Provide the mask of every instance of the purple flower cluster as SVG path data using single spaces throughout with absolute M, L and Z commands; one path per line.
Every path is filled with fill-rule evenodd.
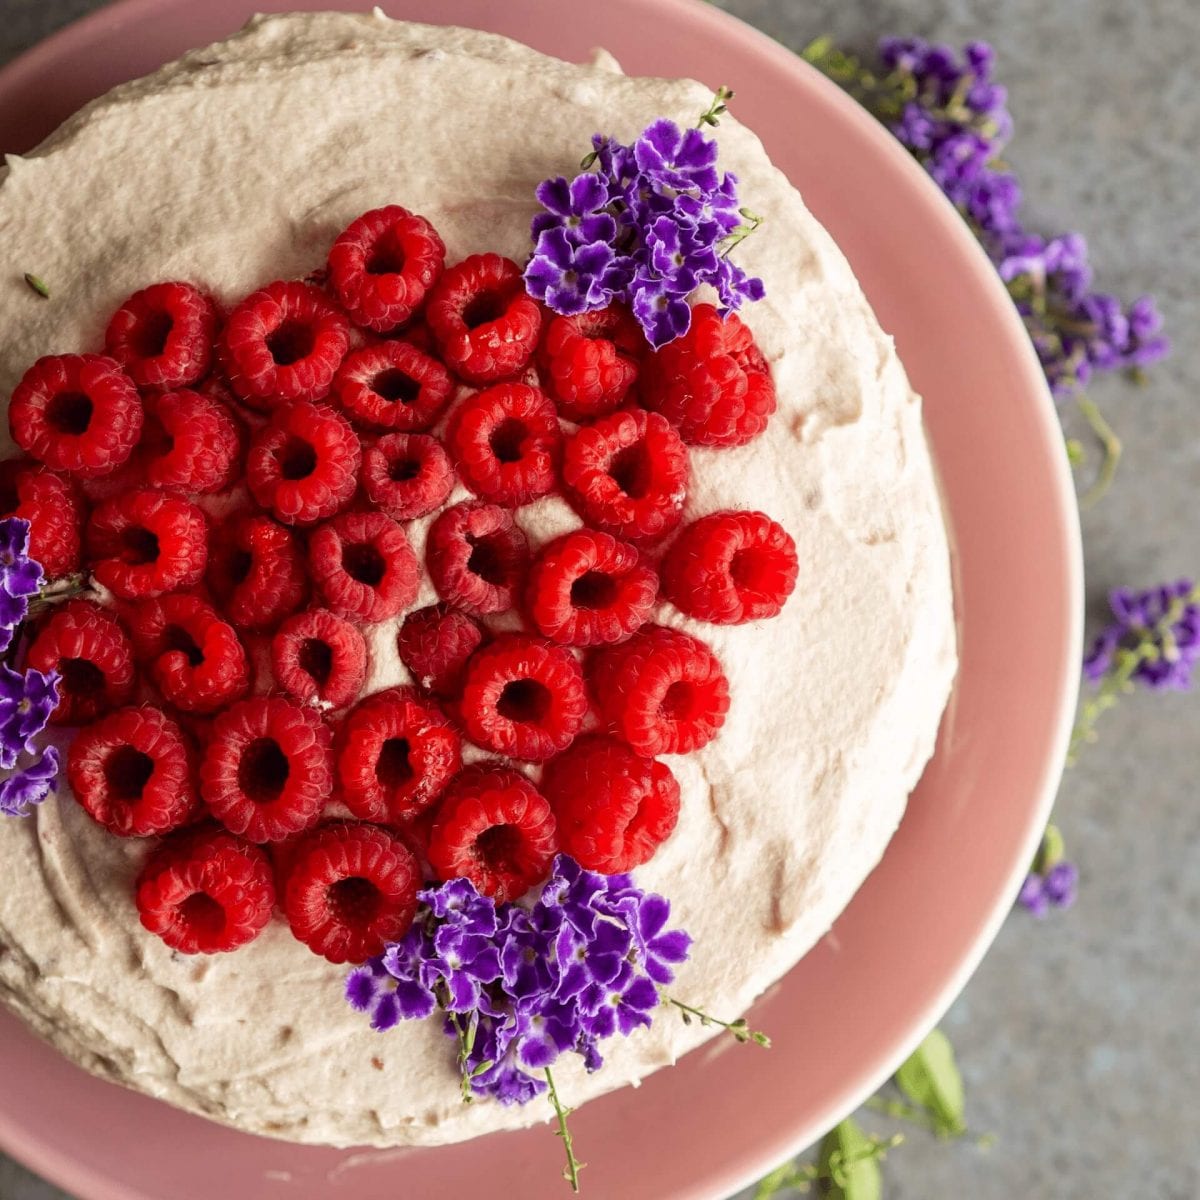
M 663 897 L 641 891 L 628 875 L 604 876 L 584 870 L 570 857 L 561 854 L 538 900 L 528 909 L 512 903 L 498 906 L 462 878 L 421 893 L 424 909 L 406 937 L 348 976 L 345 996 L 354 1009 L 370 1013 L 373 1028 L 386 1031 L 403 1019 L 423 1019 L 439 1008 L 446 1014 L 446 1032 L 460 1040 L 460 1066 L 472 1092 L 510 1104 L 524 1104 L 547 1090 L 542 1074 L 562 1053 L 577 1052 L 590 1072 L 602 1066 L 601 1041 L 651 1024 L 652 1012 L 660 1004 L 660 988 L 673 980 L 675 967 L 687 957 L 691 938 L 683 931 L 666 929 L 671 906 Z
M 1120 666 L 1123 658 L 1128 662 L 1129 677 L 1152 690 L 1186 690 L 1191 687 L 1196 666 L 1200 661 L 1200 587 L 1187 578 L 1138 592 L 1123 588 L 1110 592 L 1109 602 L 1114 619 L 1097 637 L 1085 659 L 1084 674 L 1091 683 L 1099 683 Z
M 1079 875 L 1076 866 L 1068 861 L 1062 860 L 1049 867 L 1043 874 L 1033 870 L 1026 878 L 1018 895 L 1018 903 L 1037 918 L 1045 917 L 1051 908 L 1069 908 L 1076 900 Z
M 552 178 L 539 185 L 535 194 L 543 209 L 532 219 L 533 254 L 524 273 L 528 292 L 559 314 L 571 315 L 602 308 L 618 299 L 627 302 L 655 348 L 687 333 L 692 316 L 686 297 L 705 283 L 715 289 L 725 312 L 736 309 L 745 301 L 762 299 L 764 285 L 730 260 L 728 250 L 743 226 L 735 175 L 717 171 L 718 144 L 697 128 L 682 130 L 670 120 L 660 119 L 650 124 L 631 146 L 598 134 L 593 139 L 595 168 L 573 178 Z

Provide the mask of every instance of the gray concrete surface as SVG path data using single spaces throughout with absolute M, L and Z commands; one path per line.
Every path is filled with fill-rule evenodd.
M 1082 898 L 1074 912 L 1041 924 L 1015 914 L 944 1024 L 959 1050 L 972 1128 L 997 1137 L 987 1152 L 968 1140 L 943 1145 L 915 1131 L 885 1166 L 888 1200 L 1087 1200 L 1137 1196 L 1152 1200 L 1195 1200 L 1200 1194 L 1200 1125 L 1195 1100 L 1200 966 L 1200 808 L 1193 788 L 1200 754 L 1200 696 L 1133 697 L 1104 721 L 1101 740 L 1065 780 L 1059 819 L 1083 874 Z M 1111 495 L 1084 520 L 1089 603 L 1094 623 L 1108 588 L 1200 571 L 1200 525 L 1191 506 L 1200 494 L 1200 357 L 1193 334 L 1200 314 L 1196 249 L 1200 244 L 1200 95 L 1194 86 L 1194 51 L 1200 43 L 1200 4 L 1190 0 L 733 0 L 720 4 L 796 49 L 823 31 L 861 48 L 886 32 L 914 32 L 954 43 L 977 36 L 996 43 L 1018 130 L 1010 155 L 1027 187 L 1027 217 L 1051 232 L 1077 227 L 1088 236 L 1104 288 L 1127 296 L 1155 290 L 1168 317 L 1177 352 L 1142 391 L 1114 381 L 1094 391 L 1126 442 L 1126 460 Z M 96 0 L 0 0 L 0 60 L 6 60 L 79 14 L 99 6 Z M 63 1194 L 0 1157 L 0 1200 L 63 1200 Z M 891 1129 L 867 1114 L 872 1128 Z

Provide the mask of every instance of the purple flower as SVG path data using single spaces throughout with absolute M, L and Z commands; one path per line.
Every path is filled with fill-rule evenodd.
M 11 642 L 15 629 L 24 619 L 28 610 L 29 598 L 37 594 L 43 579 L 43 570 L 40 563 L 28 557 L 30 523 L 22 518 L 11 517 L 0 520 L 0 652 L 7 649 Z
M 550 178 L 537 186 L 536 195 L 545 210 L 534 217 L 531 227 L 532 238 L 535 242 L 544 230 L 560 227 L 569 230 L 581 230 L 590 219 L 599 216 L 600 224 L 589 226 L 595 231 L 595 236 L 587 236 L 588 241 L 606 239 L 603 231 L 611 229 L 606 238 L 610 239 L 616 234 L 613 219 L 605 210 L 612 199 L 607 180 L 598 173 L 582 173 L 569 182 L 563 177 Z
M 685 297 L 673 293 L 666 282 L 649 274 L 639 274 L 631 286 L 631 307 L 634 315 L 641 325 L 651 346 L 658 349 L 686 333 L 691 325 L 691 309 Z
M 53 790 L 60 763 L 58 752 L 54 747 L 46 747 L 38 758 L 23 768 L 13 771 L 0 781 L 0 813 L 9 816 L 22 817 L 28 815 L 30 809 L 44 801 Z
M 624 270 L 611 245 L 603 241 L 580 243 L 561 228 L 551 228 L 540 233 L 532 257 L 525 271 L 526 288 L 530 295 L 546 304 L 561 315 L 573 315 L 607 306 L 616 295 Z
M 22 754 L 33 753 L 35 749 L 34 738 L 45 728 L 50 714 L 58 702 L 57 691 L 58 675 L 54 672 L 45 674 L 33 669 L 21 674 L 4 665 L 0 665 L 0 768 L 11 769 Z
M 1200 659 L 1200 589 L 1188 578 L 1137 592 L 1122 587 L 1110 593 L 1109 602 L 1114 619 L 1096 638 L 1084 661 L 1084 676 L 1093 683 L 1100 683 L 1110 673 L 1124 669 L 1132 680 L 1139 681 L 1152 690 L 1188 690 L 1192 685 L 1195 668 Z
M 716 165 L 718 151 L 716 142 L 695 127 L 683 131 L 671 120 L 659 119 L 651 124 L 633 144 L 633 157 L 638 169 L 656 192 L 672 191 L 705 194 L 714 191 L 720 183 Z
M 1078 871 L 1077 866 L 1063 859 L 1051 867 L 1043 874 L 1032 872 L 1027 876 L 1018 895 L 1018 903 L 1038 919 L 1046 916 L 1051 908 L 1069 908 L 1077 899 Z

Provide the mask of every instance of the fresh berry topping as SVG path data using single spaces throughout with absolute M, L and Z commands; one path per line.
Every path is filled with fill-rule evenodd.
M 80 731 L 69 746 L 66 776 L 77 801 L 97 822 L 118 836 L 150 836 L 164 833 L 185 823 L 197 809 L 198 799 L 193 772 L 193 755 L 189 740 L 177 724 L 155 708 L 146 706 L 121 708 Z
M 266 516 L 245 516 L 226 523 L 212 537 L 207 583 L 229 620 L 239 629 L 258 630 L 270 628 L 302 605 L 308 596 L 308 576 L 303 547 L 292 532 Z
M 421 877 L 416 858 L 399 837 L 383 829 L 365 824 L 329 823 L 309 832 L 292 848 L 283 899 L 284 912 L 296 938 L 333 963 L 360 963 L 382 951 L 386 943 L 398 940 L 409 930 L 416 912 Z
M 38 631 L 27 652 L 26 665 L 44 673 L 59 672 L 59 702 L 50 719 L 53 723 L 69 725 L 83 724 L 129 700 L 134 682 L 134 663 L 132 647 L 125 631 L 110 612 L 90 601 L 75 598 L 55 608 Z
M 662 577 L 664 593 L 679 610 L 689 616 L 720 624 L 738 624 L 777 616 L 795 586 L 799 564 L 793 540 L 780 525 L 759 511 L 728 511 L 705 516 L 683 528 L 664 560 Z
M 534 353 L 543 320 L 539 306 L 526 292 L 521 270 L 515 262 L 495 254 L 473 255 L 446 270 L 430 294 L 426 318 L 447 365 L 468 383 L 485 384 L 513 377 L 525 368 Z
M 518 898 L 546 876 L 557 847 L 555 821 L 548 802 L 522 773 L 497 763 L 481 763 L 465 768 L 448 787 L 433 823 L 428 850 L 429 861 L 439 879 L 467 878 L 480 892 L 502 903 Z
M 13 392 L 9 408 L 9 426 L 14 441 L 22 450 L 52 468 L 83 476 L 107 475 L 128 460 L 140 436 L 143 423 L 143 406 L 133 382 L 113 359 L 96 355 L 61 355 L 41 358 L 27 371 Z
M 514 508 L 549 493 L 554 487 L 561 451 L 562 435 L 553 403 L 539 389 L 522 383 L 500 383 L 465 399 L 453 410 L 446 432 L 446 443 L 465 485 L 481 499 Z
M 547 764 L 540 785 L 555 814 L 561 850 L 576 859 L 583 868 L 608 874 L 627 872 L 650 861 L 657 849 L 674 830 L 680 810 L 680 787 L 669 768 L 663 763 L 637 755 L 621 741 L 602 735 L 587 735 Z
M 368 499 L 395 520 L 411 520 L 427 515 L 440 507 L 448 498 L 456 483 L 454 469 L 449 457 L 439 441 L 431 435 L 397 433 L 384 436 L 363 451 L 362 484 Z
M 391 824 L 406 823 L 434 803 L 461 766 L 461 738 L 434 703 L 420 698 L 412 688 L 394 688 L 367 696 L 344 720 L 337 735 L 336 768 L 343 801 L 355 816 L 372 821 Z
M 278 685 L 302 703 L 315 703 L 335 709 L 347 706 L 359 695 L 366 678 L 368 661 L 366 644 L 360 631 L 348 621 L 324 609 L 315 609 L 288 617 L 274 635 L 271 644 L 272 669 Z
M 0 463 L 0 517 L 14 516 L 29 521 L 29 556 L 41 564 L 46 577 L 53 578 L 77 571 L 80 567 L 83 515 L 82 502 L 71 479 L 29 460 L 15 459 Z
M 569 650 L 530 636 L 511 634 L 498 637 L 475 653 L 467 667 L 461 705 L 462 720 L 469 738 L 483 748 L 518 759 L 541 762 L 566 748 L 580 730 L 588 705 L 581 667 Z
M 386 341 L 365 346 L 350 353 L 340 367 L 333 381 L 333 397 L 355 423 L 370 430 L 414 432 L 427 430 L 437 421 L 451 398 L 454 384 L 445 367 L 421 349 L 406 341 Z
M 241 439 L 239 428 L 228 408 L 214 397 L 195 390 L 183 389 L 169 392 L 152 393 L 145 398 L 145 425 L 137 456 L 146 482 L 158 488 L 173 488 L 200 494 L 222 491 L 232 483 L 239 470 Z
M 99 505 L 92 514 L 87 531 L 87 543 L 95 579 L 120 599 L 136 599 L 194 586 L 203 576 L 207 560 L 207 520 L 199 508 L 184 498 L 147 488 L 119 494 Z
M 212 953 L 234 950 L 254 940 L 269 921 L 276 895 L 270 862 L 265 852 L 214 826 L 198 831 L 182 831 L 165 840 L 148 861 L 137 881 L 136 902 L 142 925 L 160 937 L 170 948 L 183 953 Z
M 416 598 L 420 583 L 419 565 L 400 525 L 384 514 L 376 512 L 348 512 L 332 519 L 315 530 L 309 540 L 310 571 L 316 589 L 328 608 L 337 615 L 373 623 L 396 616 Z
M 652 541 L 671 531 L 680 520 L 689 478 L 688 454 L 677 433 L 661 415 L 626 409 L 601 419 L 569 436 L 564 446 L 563 479 L 570 499 L 585 521 L 613 535 L 635 541 Z
M 221 350 L 224 369 L 236 394 L 253 407 L 268 410 L 287 401 L 319 399 L 327 394 L 334 375 L 349 345 L 349 327 L 345 316 L 315 286 L 295 281 L 272 283 L 247 297 L 231 311 L 221 337 Z
M 399 657 L 417 685 L 442 699 L 454 699 L 460 692 L 468 660 L 483 642 L 484 633 L 478 622 L 468 615 L 442 603 L 413 611 L 406 616 L 397 638 Z
M 770 369 L 749 328 L 734 313 L 722 317 L 711 304 L 695 305 L 689 331 L 648 358 L 643 379 L 643 399 L 648 408 L 663 414 L 676 428 L 688 444 L 712 446 L 741 446 L 763 432 L 777 402 Z
M 130 619 L 130 631 L 136 655 L 167 702 L 184 712 L 208 714 L 244 696 L 250 687 L 250 669 L 245 650 L 232 626 L 221 619 L 210 605 L 196 595 L 179 593 L 144 601 L 135 608 Z
M 621 306 L 615 304 L 605 309 L 572 316 L 556 316 L 547 323 L 538 351 L 538 360 L 543 385 L 556 403 L 562 416 L 574 422 L 586 422 L 615 411 L 631 399 L 639 376 L 640 360 L 647 347 L 645 336 L 631 314 Z
M 278 841 L 315 824 L 333 785 L 331 733 L 319 715 L 280 697 L 252 697 L 235 704 L 215 718 L 200 768 L 200 792 L 212 812 L 228 829 L 254 842 Z
M 644 626 L 629 642 L 602 651 L 594 660 L 591 678 L 592 690 L 602 717 L 610 729 L 644 757 L 691 752 L 709 743 L 723 725 L 729 705 L 729 684 L 718 660 L 704 643 L 685 633 L 655 625 Z
M 527 539 L 508 510 L 480 502 L 464 502 L 447 509 L 436 518 L 429 530 L 426 548 L 426 565 L 437 592 L 444 600 L 474 615 L 486 615 L 506 611 L 513 607 L 527 567 L 529 554 Z
M 408 321 L 424 302 L 427 293 L 444 270 L 445 244 L 428 221 L 395 204 L 366 212 L 350 224 L 334 243 L 328 258 L 329 284 L 355 324 L 384 333 Z
M 219 314 L 214 301 L 192 285 L 181 282 L 167 282 L 151 286 L 130 296 L 111 318 L 105 334 L 106 354 L 121 364 L 138 388 L 179 389 L 196 383 L 207 375 L 211 367 Z
M 285 524 L 311 524 L 334 515 L 347 503 L 355 491 L 361 456 L 360 442 L 346 419 L 329 406 L 300 401 L 279 406 L 266 424 L 252 436 L 246 462 L 246 481 L 255 500 Z

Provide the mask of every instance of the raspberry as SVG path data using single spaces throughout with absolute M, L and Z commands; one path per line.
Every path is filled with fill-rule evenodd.
M 631 541 L 651 541 L 668 533 L 679 523 L 689 480 L 688 454 L 677 433 L 661 415 L 626 409 L 581 428 L 567 438 L 564 449 L 563 480 L 570 500 L 587 523 Z
M 165 840 L 147 862 L 136 884 L 136 903 L 143 927 L 159 936 L 170 948 L 183 953 L 213 953 L 233 950 L 254 940 L 270 920 L 276 896 L 270 862 L 264 851 L 213 825 L 198 831 L 182 831 Z
M 671 547 L 663 563 L 663 591 L 673 604 L 686 615 L 720 624 L 736 624 L 776 617 L 794 588 L 799 568 L 794 542 L 780 525 L 759 511 L 728 511 L 705 516 L 685 527 Z
M 349 512 L 336 517 L 317 528 L 309 539 L 310 572 L 316 589 L 329 609 L 337 615 L 373 623 L 396 616 L 415 600 L 420 584 L 419 565 L 400 525 L 384 514 L 375 512 Z
M 436 705 L 420 698 L 412 688 L 394 688 L 367 696 L 344 720 L 338 734 L 335 763 L 343 801 L 355 816 L 372 821 L 394 824 L 406 823 L 432 805 L 461 767 L 461 739 Z
M 554 812 L 562 851 L 576 859 L 583 868 L 608 874 L 628 872 L 648 862 L 675 828 L 680 808 L 680 787 L 669 768 L 659 761 L 640 757 L 618 740 L 602 735 L 588 735 L 577 740 L 570 748 L 547 764 L 540 785 Z
M 130 622 L 130 631 L 137 659 L 148 667 L 148 673 L 166 701 L 184 712 L 208 714 L 244 696 L 250 687 L 250 669 L 245 650 L 232 626 L 219 618 L 214 609 L 197 595 L 174 594 L 144 601 L 134 609 Z
M 95 508 L 87 528 L 87 542 L 95 579 L 122 600 L 157 595 L 195 585 L 203 576 L 207 560 L 207 522 L 202 510 L 184 498 L 151 489 L 140 489 L 116 495 Z
M 636 548 L 603 533 L 579 528 L 543 546 L 530 568 L 526 594 L 529 617 L 540 632 L 553 641 L 567 645 L 590 646 L 624 641 L 648 619 L 657 597 L 658 580 L 653 568 L 644 563 Z
M 586 422 L 614 411 L 633 398 L 640 370 L 640 360 L 646 349 L 645 337 L 635 320 L 623 306 L 614 304 L 605 309 L 572 316 L 556 316 L 548 322 L 538 349 L 538 361 L 543 384 L 556 403 L 562 416 L 574 422 Z
M 333 397 L 352 420 L 370 430 L 413 432 L 427 430 L 437 421 L 451 398 L 454 385 L 446 368 L 418 347 L 406 341 L 387 341 L 365 346 L 348 354 L 333 380 Z
M 384 333 L 408 321 L 421 306 L 429 290 L 444 270 L 445 245 L 427 220 L 395 204 L 366 212 L 350 224 L 335 241 L 328 257 L 329 284 L 355 324 Z
M 471 616 L 441 603 L 409 613 L 402 624 L 397 639 L 399 657 L 418 685 L 443 700 L 452 699 L 460 693 L 468 660 L 484 640 L 484 630 Z
M 230 486 L 239 471 L 241 440 L 239 428 L 228 408 L 214 397 L 195 390 L 180 390 L 150 394 L 145 399 L 145 426 L 137 456 L 146 482 L 158 488 L 174 488 L 193 493 L 219 492 Z
M 516 759 L 542 761 L 565 749 L 579 731 L 588 707 L 581 667 L 569 650 L 526 635 L 504 634 L 477 652 L 468 663 L 461 702 L 462 721 L 470 739 L 480 746 Z
M 345 317 L 318 288 L 299 281 L 279 281 L 251 294 L 231 311 L 223 331 L 220 346 L 224 369 L 236 394 L 253 407 L 267 411 L 284 402 L 299 400 L 313 401 L 325 396 L 349 345 L 349 326 Z
M 720 663 L 704 643 L 687 634 L 657 625 L 646 625 L 627 643 L 602 651 L 593 662 L 591 687 L 604 723 L 643 757 L 695 751 L 709 743 L 723 725 L 729 705 L 729 685 Z
M 513 607 L 527 567 L 529 552 L 527 539 L 506 509 L 480 502 L 463 502 L 446 510 L 438 516 L 430 527 L 426 547 L 426 565 L 439 597 L 473 615 L 483 615 L 505 611 Z
M 78 571 L 80 567 L 83 514 L 82 501 L 70 479 L 30 460 L 16 459 L 0 463 L 0 517 L 13 516 L 30 522 L 29 555 L 42 565 L 46 578 L 53 578 Z
M 143 422 L 143 406 L 134 384 L 113 359 L 96 355 L 62 355 L 41 358 L 27 371 L 12 394 L 9 410 L 9 426 L 14 441 L 21 449 L 48 466 L 82 476 L 100 476 L 111 472 L 128 460 L 140 436 Z
M 112 614 L 91 601 L 75 598 L 54 608 L 33 639 L 26 656 L 26 665 L 44 673 L 59 672 L 59 702 L 50 719 L 54 724 L 81 725 L 128 701 L 134 685 L 134 665 L 132 648 L 124 630 Z
M 489 762 L 466 767 L 450 785 L 437 812 L 431 832 L 428 850 L 429 862 L 440 880 L 466 877 L 482 893 L 501 903 L 517 899 L 547 875 L 558 844 L 555 823 L 549 804 L 522 773 L 499 764 Z
M 777 404 L 770 369 L 747 326 L 734 314 L 722 317 L 711 304 L 700 304 L 694 308 L 689 332 L 648 357 L 643 379 L 643 402 L 654 411 L 660 412 L 676 427 L 685 443 L 718 447 L 742 445 L 762 433 Z
M 555 486 L 557 468 L 561 453 L 562 435 L 554 405 L 539 389 L 519 382 L 496 385 L 467 398 L 453 410 L 446 432 L 446 443 L 463 481 L 470 490 L 485 501 L 516 508 L 550 492 Z
M 296 938 L 333 963 L 362 962 L 383 950 L 386 943 L 398 940 L 408 931 L 415 915 L 421 878 L 416 858 L 399 837 L 381 828 L 363 824 L 329 823 L 306 834 L 293 849 L 283 897 L 284 912 Z
M 542 319 L 540 307 L 526 292 L 521 270 L 515 262 L 495 254 L 474 255 L 446 270 L 430 294 L 425 316 L 447 365 L 463 379 L 474 384 L 489 384 L 519 374 L 529 362 L 537 345 Z
M 205 748 L 200 768 L 200 793 L 212 812 L 228 829 L 254 842 L 279 841 L 316 823 L 333 784 L 331 733 L 322 719 L 312 711 L 279 697 L 251 697 L 233 705 L 214 720 L 211 740 Z
M 359 440 L 345 418 L 328 406 L 301 401 L 278 406 L 268 423 L 253 434 L 246 460 L 246 481 L 255 500 L 285 524 L 311 524 L 334 515 L 350 500 L 356 488 L 361 452 Z
M 191 284 L 180 282 L 164 282 L 149 287 L 131 295 L 110 319 L 105 336 L 106 353 L 120 364 L 136 385 L 141 388 L 178 389 L 197 383 L 210 372 L 219 314 L 214 301 Z
M 361 479 L 367 498 L 395 520 L 411 520 L 427 515 L 443 505 L 455 486 L 456 477 L 449 457 L 439 441 L 431 435 L 397 433 L 384 436 L 364 451 Z
M 266 516 L 245 516 L 226 523 L 212 538 L 206 582 L 229 619 L 239 629 L 258 630 L 269 628 L 305 603 L 308 593 L 308 575 L 303 548 L 294 534 Z
M 272 667 L 277 684 L 302 703 L 318 703 L 335 709 L 345 707 L 359 695 L 366 678 L 368 661 L 366 644 L 359 630 L 343 618 L 323 609 L 316 609 L 294 615 L 283 622 L 271 642 Z
M 189 740 L 177 724 L 155 708 L 146 706 L 121 708 L 80 731 L 70 745 L 67 758 L 67 779 L 77 800 L 95 821 L 117 836 L 150 836 L 164 833 L 185 823 L 195 812 L 199 803 L 194 778 L 193 752 Z

